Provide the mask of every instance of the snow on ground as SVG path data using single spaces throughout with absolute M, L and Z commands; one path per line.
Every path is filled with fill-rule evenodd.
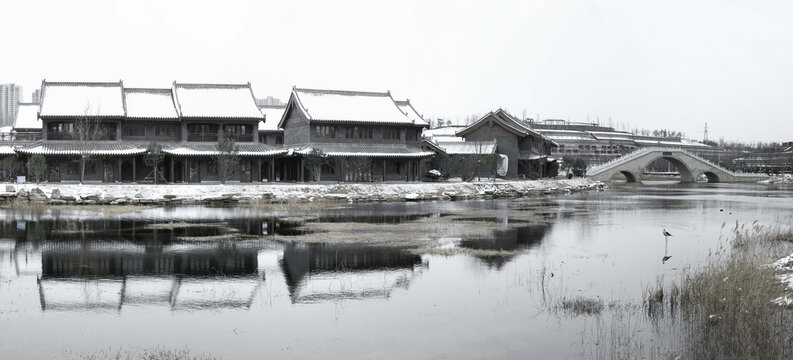
M 759 181 L 759 183 L 764 184 L 793 184 L 793 176 L 790 174 L 786 174 L 782 175 L 773 175 L 769 178 L 764 180 Z
M 50 198 L 53 189 L 59 189 L 62 196 L 71 196 L 82 198 L 89 196 L 161 200 L 165 196 L 181 199 L 203 200 L 228 196 L 239 198 L 245 197 L 255 199 L 264 197 L 277 200 L 287 199 L 310 200 L 323 198 L 327 199 L 350 200 L 370 198 L 398 198 L 410 200 L 425 199 L 430 197 L 447 196 L 451 197 L 460 196 L 476 197 L 509 193 L 525 194 L 552 191 L 570 191 L 578 189 L 601 187 L 603 183 L 581 178 L 574 179 L 524 181 L 450 182 L 394 183 L 362 183 L 356 184 L 328 182 L 324 183 L 300 183 L 288 184 L 282 183 L 242 184 L 238 183 L 218 184 L 176 184 L 164 185 L 142 184 L 69 184 L 65 183 L 29 184 L 6 184 L 14 186 L 15 191 L 39 188 Z
M 793 273 L 789 273 L 793 270 L 793 254 L 791 254 L 774 262 L 772 265 L 774 268 L 780 271 L 784 271 L 788 272 L 777 275 L 777 279 L 781 282 L 786 285 L 787 289 L 793 289 Z M 782 296 L 777 298 L 771 301 L 779 305 L 788 306 L 793 304 L 793 299 L 787 295 Z

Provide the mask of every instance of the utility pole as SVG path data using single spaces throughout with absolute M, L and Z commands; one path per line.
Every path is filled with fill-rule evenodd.
M 707 123 L 705 123 L 704 130 L 704 137 L 703 142 L 707 142 L 708 140 L 708 132 Z

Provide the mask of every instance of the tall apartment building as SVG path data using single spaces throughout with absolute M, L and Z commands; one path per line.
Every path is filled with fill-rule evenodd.
M 13 125 L 16 115 L 19 102 L 22 102 L 22 87 L 13 83 L 11 84 L 0 84 L 0 126 L 6 126 Z
M 281 106 L 286 104 L 281 101 L 281 100 L 272 96 L 268 96 L 265 98 L 255 98 L 255 102 L 258 106 L 262 107 L 263 106 Z
M 41 89 L 37 89 L 32 92 L 32 98 L 31 103 L 40 104 L 40 100 L 41 98 L 40 93 Z

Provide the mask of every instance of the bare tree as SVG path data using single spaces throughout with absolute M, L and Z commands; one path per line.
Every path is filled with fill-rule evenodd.
M 36 183 L 39 183 L 42 178 L 47 166 L 45 158 L 39 154 L 33 154 L 29 159 L 26 164 L 29 174 L 34 176 Z
M 498 166 L 500 162 L 500 156 L 496 153 L 487 151 L 488 144 L 482 141 L 479 141 L 476 146 L 476 161 L 477 167 L 476 172 L 478 181 L 481 181 L 481 176 L 484 174 L 487 178 L 488 174 L 495 182 Z
M 9 182 L 16 176 L 19 169 L 19 163 L 15 156 L 6 156 L 0 160 L 0 174 L 1 180 L 5 182 Z
M 338 159 L 336 167 L 343 169 L 343 174 L 340 174 L 345 181 L 357 182 L 366 181 L 371 181 L 371 165 L 372 167 L 371 159 L 367 157 L 345 157 Z
M 218 154 L 214 156 L 217 165 L 217 169 L 220 180 L 223 184 L 233 175 L 234 171 L 240 160 L 238 155 L 239 151 L 235 141 L 233 138 L 221 135 L 216 145 L 216 149 L 218 150 Z
M 437 153 L 436 157 L 437 165 L 438 169 L 441 174 L 441 178 L 448 179 L 452 174 L 456 166 L 455 159 L 444 151 L 442 151 Z
M 311 171 L 313 177 L 315 182 L 319 182 L 321 179 L 322 167 L 330 163 L 328 158 L 326 154 L 320 150 L 313 148 L 312 151 L 304 155 L 303 158 L 305 167 Z
M 154 180 L 154 184 L 157 184 L 159 168 L 160 164 L 163 162 L 165 155 L 162 151 L 162 146 L 155 142 L 149 144 L 147 151 L 147 154 L 145 155 L 143 160 L 146 165 L 153 168 Z
M 91 114 L 91 108 L 89 104 L 84 110 L 83 115 L 76 120 L 73 125 L 72 136 L 73 140 L 79 144 L 80 168 L 80 183 L 83 183 L 85 174 L 86 164 L 94 159 L 98 155 L 93 150 L 97 148 L 97 141 L 108 139 L 108 126 L 97 116 Z

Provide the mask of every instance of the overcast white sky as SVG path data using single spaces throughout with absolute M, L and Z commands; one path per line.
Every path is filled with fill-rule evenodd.
M 704 123 L 708 123 L 711 138 L 757 141 L 793 141 L 793 1 L 678 0 L 656 1 L 614 0 L 436 1 L 204 1 L 124 0 L 113 1 L 3 0 L 0 6 L 3 19 L 3 46 L 0 58 L 0 83 L 22 83 L 26 100 L 43 79 L 62 81 L 115 81 L 122 78 L 127 86 L 170 86 L 171 82 L 252 82 L 257 98 L 272 95 L 286 101 L 292 86 L 358 90 L 391 91 L 395 98 L 410 98 L 419 112 L 432 117 L 459 118 L 503 107 L 518 116 L 568 119 L 575 121 L 595 120 L 648 128 L 671 128 L 701 140 Z

